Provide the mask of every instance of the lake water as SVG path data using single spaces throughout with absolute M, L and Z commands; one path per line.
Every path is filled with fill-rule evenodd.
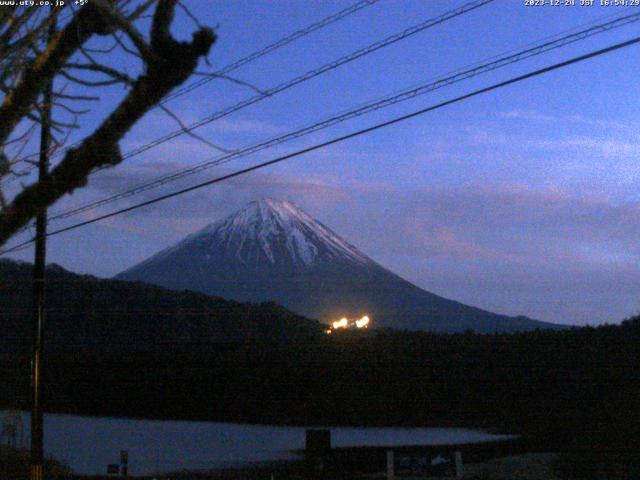
M 173 471 L 181 469 L 203 469 L 228 466 L 236 466 L 253 462 L 294 459 L 296 455 L 293 451 L 304 448 L 306 427 L 263 426 L 209 422 L 159 421 L 52 414 L 47 414 L 44 421 L 45 435 L 45 452 L 67 463 L 78 473 L 86 474 L 105 473 L 107 464 L 118 463 L 120 450 L 129 450 L 130 474 L 146 474 L 161 471 Z M 476 430 L 453 428 L 374 428 L 330 427 L 333 447 L 359 446 L 430 445 L 446 445 L 505 440 L 513 437 L 506 435 L 495 435 Z M 25 430 L 24 445 L 28 445 L 29 415 L 25 413 L 21 415 Z M 6 412 L 0 412 L 0 417 L 4 417 Z

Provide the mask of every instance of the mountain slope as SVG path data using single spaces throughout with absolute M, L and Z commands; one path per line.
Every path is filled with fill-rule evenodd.
M 47 348 L 116 346 L 126 348 L 144 348 L 166 344 L 175 345 L 185 344 L 242 342 L 246 341 L 289 342 L 321 336 L 324 327 L 317 322 L 300 317 L 275 304 L 251 304 L 234 302 L 191 291 L 174 291 L 146 284 L 100 279 L 91 276 L 74 274 L 54 265 L 49 265 L 46 275 L 46 324 Z M 31 326 L 31 264 L 0 260 L 0 351 L 28 349 L 30 344 Z
M 556 326 L 522 317 L 510 317 L 499 315 L 453 301 L 420 289 L 381 266 L 290 202 L 264 199 L 249 204 L 239 212 L 212 224 L 118 275 L 117 279 L 142 281 L 176 289 L 189 289 L 242 301 L 275 301 L 296 312 L 326 322 L 345 316 L 372 315 L 376 327 L 454 332 L 470 329 L 480 332 L 515 331 Z

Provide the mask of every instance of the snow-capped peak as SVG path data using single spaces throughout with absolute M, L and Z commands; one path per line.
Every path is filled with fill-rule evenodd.
M 250 203 L 241 210 L 220 221 L 213 223 L 196 233 L 188 237 L 176 247 L 180 247 L 187 243 L 207 244 L 212 248 L 224 248 L 227 254 L 232 254 L 239 260 L 246 263 L 263 258 L 274 264 L 286 260 L 279 257 L 285 252 L 289 261 L 295 264 L 309 266 L 314 264 L 319 257 L 344 259 L 367 264 L 372 262 L 369 258 L 291 202 L 265 198 Z

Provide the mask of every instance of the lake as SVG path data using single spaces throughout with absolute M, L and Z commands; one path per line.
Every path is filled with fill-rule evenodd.
M 53 414 L 45 414 L 45 453 L 69 464 L 77 473 L 88 474 L 105 473 L 107 464 L 118 463 L 120 450 L 128 450 L 131 475 L 185 469 L 202 469 L 245 465 L 250 463 L 294 459 L 297 455 L 292 451 L 304 448 L 306 427 L 250 425 L 210 422 L 160 421 Z M 331 429 L 333 447 L 359 446 L 430 445 L 446 445 L 498 441 L 514 437 L 507 435 L 497 435 L 477 430 L 457 428 L 392 428 L 326 427 Z M 24 412 L 21 416 L 25 431 L 23 445 L 28 446 L 29 415 Z M 0 412 L 0 417 L 4 417 L 7 412 Z

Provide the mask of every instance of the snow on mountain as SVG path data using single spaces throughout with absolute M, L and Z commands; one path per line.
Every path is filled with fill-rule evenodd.
M 180 242 L 118 275 L 118 279 L 143 281 L 174 289 L 188 289 L 235 300 L 256 302 L 275 301 L 300 314 L 326 322 L 346 317 L 372 315 L 374 325 L 415 330 L 460 331 L 470 328 L 480 332 L 527 330 L 552 326 L 523 317 L 506 317 L 453 301 L 418 288 L 375 262 L 321 223 L 290 202 L 267 198 L 249 203 L 241 210 L 190 235 Z
M 208 249 L 223 248 L 226 254 L 245 264 L 250 264 L 265 260 L 274 265 L 284 261 L 296 265 L 308 267 L 319 261 L 339 258 L 366 265 L 374 262 L 355 247 L 343 240 L 330 229 L 314 219 L 291 202 L 266 198 L 250 203 L 238 212 L 208 226 L 186 238 L 176 245 L 148 260 L 158 260 L 184 248 L 199 248 L 206 259 L 211 259 Z M 288 258 L 284 259 L 277 254 L 279 249 L 285 250 Z

